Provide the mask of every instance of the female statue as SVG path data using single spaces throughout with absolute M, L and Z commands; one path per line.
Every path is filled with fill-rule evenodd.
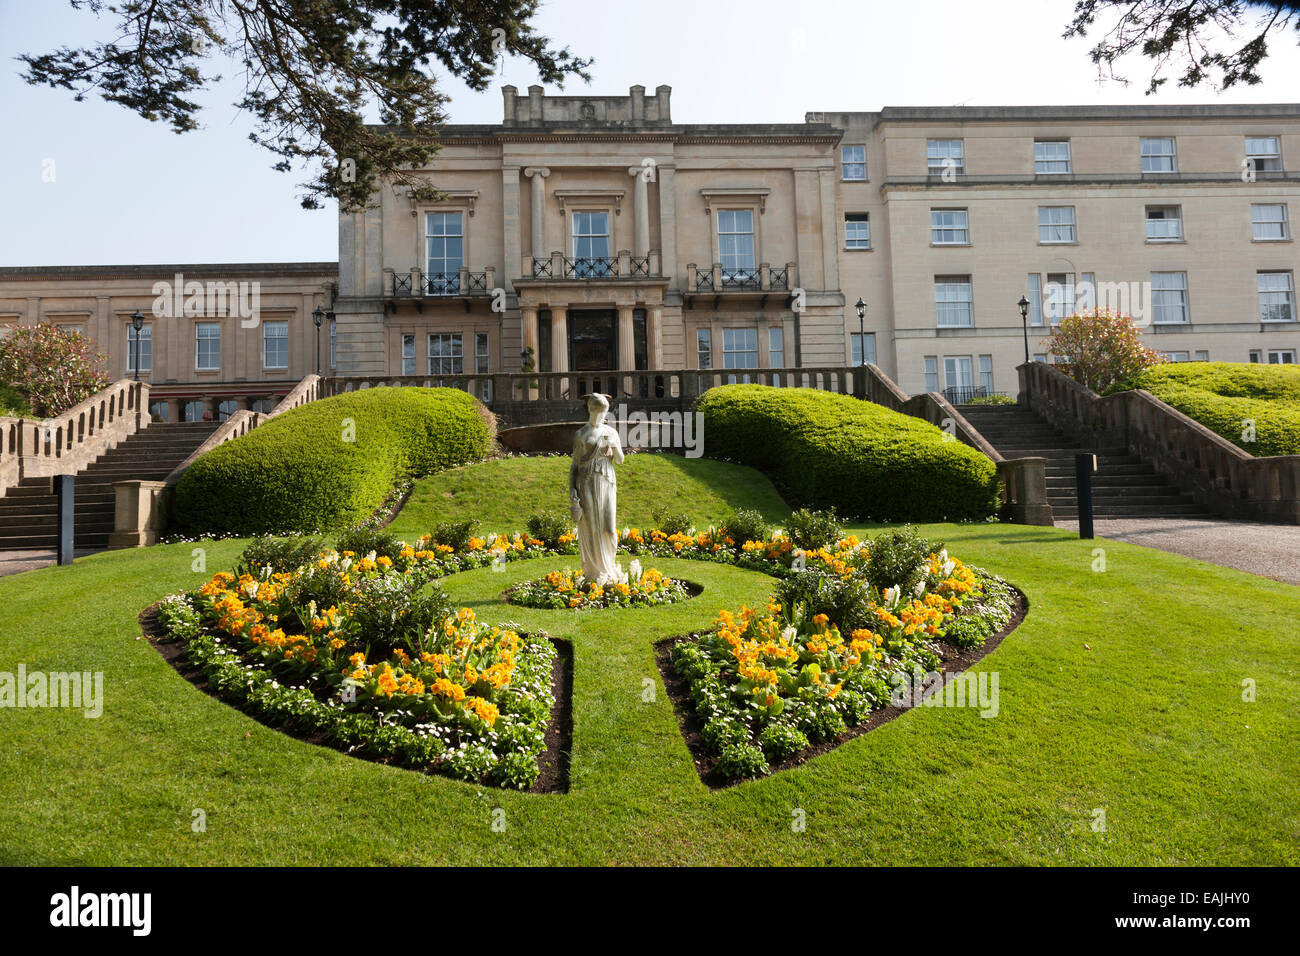
M 571 515 L 577 527 L 578 545 L 587 582 L 604 585 L 618 580 L 619 573 L 616 562 L 618 539 L 616 524 L 616 481 L 614 465 L 623 463 L 624 455 L 617 432 L 603 421 L 609 408 L 608 396 L 593 392 L 587 399 L 589 421 L 576 432 L 569 481 Z

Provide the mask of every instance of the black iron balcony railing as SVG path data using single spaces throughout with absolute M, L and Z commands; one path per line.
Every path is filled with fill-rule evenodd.
M 619 262 L 617 257 L 564 257 L 564 278 L 604 278 L 617 277 L 619 273 Z
M 723 288 L 734 289 L 751 289 L 756 290 L 760 288 L 760 279 L 758 269 L 748 268 L 728 269 L 724 267 L 721 272 L 721 281 Z
M 950 386 L 943 389 L 942 394 L 951 404 L 961 404 L 971 402 L 972 400 L 1004 395 L 1004 392 L 994 391 L 982 386 Z
M 728 268 L 716 263 L 712 268 L 700 268 L 692 264 L 688 265 L 687 287 L 689 291 L 696 293 L 761 292 L 765 293 L 775 291 L 789 292 L 794 286 L 794 264 L 774 265 L 763 263 L 756 267 Z
M 584 256 L 564 256 L 557 251 L 548 257 L 525 257 L 524 272 L 534 279 L 596 280 L 653 278 L 659 276 L 659 267 L 655 253 L 639 256 L 624 251 L 615 256 L 592 257 Z
M 397 296 L 412 296 L 416 294 L 427 297 L 442 297 L 485 296 L 490 293 L 491 283 L 488 271 L 476 272 L 461 270 L 456 272 L 394 273 L 392 277 L 392 295 Z
M 780 267 L 772 266 L 769 269 L 769 288 L 779 290 L 788 290 L 790 286 L 789 280 L 790 270 L 789 266 Z

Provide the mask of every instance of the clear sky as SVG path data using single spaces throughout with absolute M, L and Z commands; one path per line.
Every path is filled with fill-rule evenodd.
M 806 110 L 875 110 L 884 106 L 1243 102 L 1285 102 L 1300 99 L 1300 50 L 1288 37 L 1275 40 L 1259 86 L 1217 95 L 1208 89 L 1145 95 L 1146 61 L 1129 63 L 1132 87 L 1100 82 L 1087 54 L 1092 39 L 1062 40 L 1074 0 L 927 0 L 654 0 L 550 0 L 538 18 L 539 29 L 576 53 L 595 58 L 591 86 L 572 82 L 565 92 L 622 95 L 633 84 L 673 86 L 673 119 L 678 122 L 802 122 Z M 337 257 L 336 208 L 302 211 L 297 196 L 298 174 L 272 171 L 273 156 L 246 140 L 250 125 L 231 105 L 239 95 L 234 64 L 218 68 L 229 79 L 203 98 L 202 129 L 181 136 L 93 96 L 77 104 L 69 92 L 27 86 L 14 56 L 88 43 L 107 34 L 107 23 L 60 0 L 0 0 L 0 179 L 6 186 L 0 206 L 0 265 L 332 260 Z M 446 82 L 451 122 L 488 123 L 501 121 L 500 86 L 510 82 L 522 90 L 538 79 L 523 61 L 507 61 L 499 81 L 489 93 L 473 94 L 456 81 Z M 51 159 L 55 181 L 42 181 Z

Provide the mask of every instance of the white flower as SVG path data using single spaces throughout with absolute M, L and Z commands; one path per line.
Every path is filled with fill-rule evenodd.
M 633 558 L 629 565 L 628 576 L 632 581 L 639 582 L 641 579 L 643 571 L 639 559 Z
M 913 589 L 913 596 L 919 598 L 924 593 L 925 587 L 925 582 L 923 578 L 917 582 Z
M 795 627 L 792 626 L 788 626 L 781 631 L 782 638 L 788 643 L 793 643 L 797 636 L 797 631 Z

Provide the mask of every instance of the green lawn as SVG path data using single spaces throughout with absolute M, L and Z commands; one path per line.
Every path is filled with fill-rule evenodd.
M 1027 592 L 1031 607 L 1027 621 L 977 667 L 999 673 L 1000 714 L 983 720 L 976 710 L 918 709 L 795 770 L 710 793 L 697 778 L 653 662 L 652 641 L 705 624 L 717 608 L 762 599 L 771 580 L 751 572 L 699 562 L 655 560 L 655 566 L 706 586 L 699 598 L 662 608 L 566 613 L 500 605 L 503 588 L 565 563 L 563 558 L 514 563 L 498 574 L 486 568 L 447 579 L 449 590 L 484 616 L 512 619 L 574 640 L 574 747 L 568 795 L 509 793 L 381 766 L 300 742 L 263 726 L 189 686 L 139 635 L 136 613 L 169 592 L 199 584 L 189 543 L 107 554 L 0 580 L 0 670 L 103 670 L 106 701 L 101 719 L 55 710 L 0 710 L 0 864 L 268 864 L 451 863 L 1297 864 L 1300 858 L 1300 796 L 1293 777 L 1300 762 L 1299 588 L 1116 541 L 1085 542 L 1056 529 L 980 524 L 925 527 L 960 557 L 1004 576 Z M 456 470 L 424 484 L 397 526 L 405 535 L 444 515 L 476 513 L 501 528 L 562 486 L 566 459 L 515 460 Z M 702 484 L 710 494 L 697 518 L 748 501 L 780 513 L 764 480 L 743 469 L 638 456 L 619 475 L 631 524 L 661 495 L 681 511 Z M 231 563 L 241 542 L 204 543 L 208 574 Z M 1245 678 L 1256 681 L 1258 702 L 1241 701 Z M 206 811 L 207 832 L 190 830 L 195 808 Z M 1093 572 L 1095 547 L 1105 548 L 1106 571 Z M 1095 809 L 1105 809 L 1106 832 L 1092 830 Z M 806 813 L 806 831 L 791 831 L 796 810 Z M 495 808 L 504 810 L 504 831 L 493 830 Z

